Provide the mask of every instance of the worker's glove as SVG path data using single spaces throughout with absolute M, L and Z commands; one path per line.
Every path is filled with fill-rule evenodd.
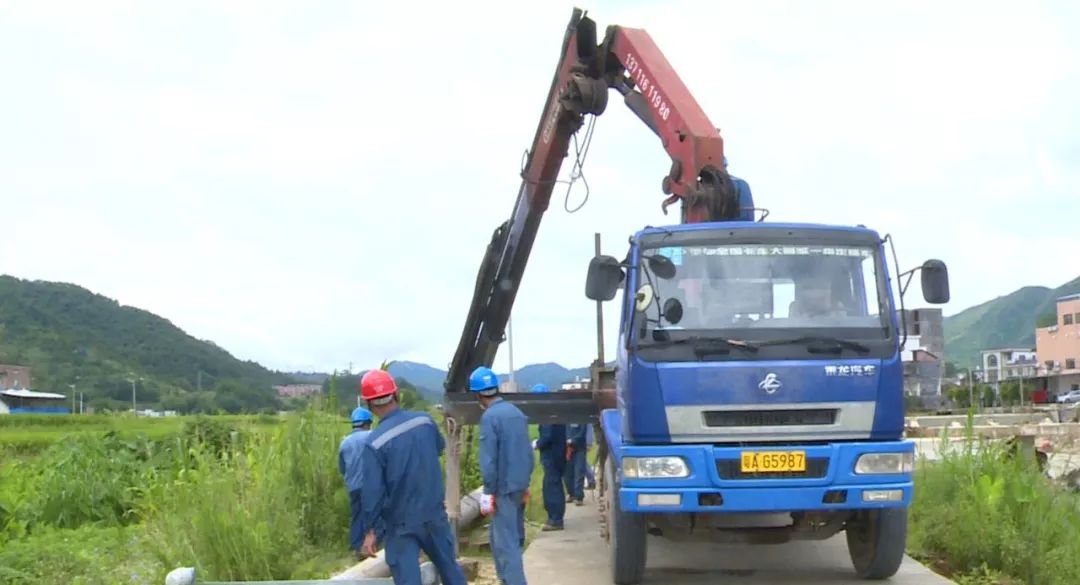
M 535 450 L 537 449 L 538 443 L 538 439 L 534 439 L 532 442 L 532 449 Z
M 528 488 L 525 489 L 523 496 L 522 503 L 523 505 L 527 505 L 529 501 L 530 497 L 530 492 Z
M 493 495 L 489 494 L 482 494 L 480 500 L 480 510 L 482 515 L 489 515 L 493 513 L 495 509 L 495 503 Z

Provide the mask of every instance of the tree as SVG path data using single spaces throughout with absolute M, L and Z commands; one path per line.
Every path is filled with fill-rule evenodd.
M 1050 312 L 1040 315 L 1036 320 L 1035 328 L 1043 328 L 1051 326 L 1057 324 L 1057 316 L 1056 312 Z

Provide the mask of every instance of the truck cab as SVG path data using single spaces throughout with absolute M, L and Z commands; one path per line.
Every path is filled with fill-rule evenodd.
M 900 342 L 904 332 L 898 321 L 885 245 L 891 241 L 864 227 L 724 221 L 645 228 L 633 235 L 625 260 L 599 255 L 590 262 L 585 295 L 595 301 L 610 301 L 623 290 L 615 372 L 615 407 L 600 411 L 600 426 L 607 453 L 603 471 L 605 533 L 612 547 L 612 578 L 620 585 L 640 582 L 645 568 L 647 536 L 720 542 L 781 543 L 793 538 L 825 539 L 845 530 L 855 572 L 868 580 L 894 575 L 903 558 L 914 461 L 914 443 L 903 438 L 904 408 Z M 929 260 L 920 267 L 924 299 L 931 303 L 945 303 L 949 298 L 947 271 L 942 261 Z

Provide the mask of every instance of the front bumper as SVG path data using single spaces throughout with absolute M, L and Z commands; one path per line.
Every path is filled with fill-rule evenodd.
M 707 445 L 620 446 L 618 456 L 619 462 L 626 456 L 641 457 L 678 456 L 686 460 L 690 476 L 676 479 L 625 478 L 619 465 L 620 486 L 619 495 L 622 511 L 643 513 L 714 512 L 779 512 L 907 507 L 911 501 L 913 486 L 911 473 L 869 475 L 853 473 L 857 459 L 864 453 L 914 453 L 914 442 L 900 441 L 754 447 L 718 447 Z M 739 464 L 741 452 L 750 451 L 804 451 L 807 462 L 807 472 L 782 474 L 766 478 L 741 473 Z

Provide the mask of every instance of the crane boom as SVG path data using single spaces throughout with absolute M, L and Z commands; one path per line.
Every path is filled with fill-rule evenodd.
M 581 128 L 587 115 L 599 116 L 606 109 L 609 88 L 622 94 L 625 104 L 657 135 L 671 158 L 671 170 L 661 183 L 661 191 L 668 196 L 661 205 L 665 215 L 669 205 L 680 199 L 682 223 L 733 220 L 744 216 L 735 187 L 724 168 L 723 139 L 645 30 L 609 25 L 602 43 L 597 44 L 596 23 L 575 7 L 564 36 L 560 58 L 522 175 L 522 181 L 511 217 L 494 231 L 477 275 L 473 298 L 457 349 L 443 385 L 449 398 L 464 391 L 469 373 L 479 365 L 491 366 L 499 344 L 503 341 L 505 328 L 538 230 L 573 135 Z

